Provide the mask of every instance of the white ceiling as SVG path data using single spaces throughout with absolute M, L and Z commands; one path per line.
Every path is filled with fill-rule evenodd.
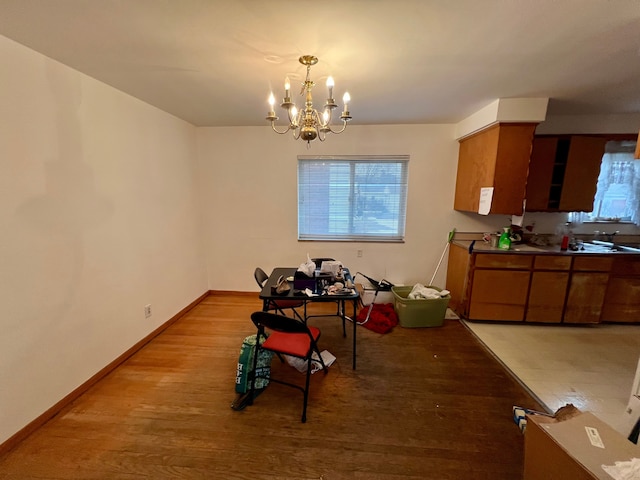
M 313 2 L 296 0 L 0 0 L 0 34 L 5 36 L 173 114 L 197 126 L 237 126 L 266 125 L 267 97 L 271 88 L 280 100 L 285 76 L 290 75 L 293 85 L 304 78 L 304 68 L 298 62 L 299 55 L 314 54 L 320 61 L 311 71 L 317 105 L 325 99 L 324 79 L 331 74 L 336 82 L 334 97 L 340 100 L 345 89 L 351 94 L 352 124 L 456 123 L 498 98 L 550 97 L 548 115 L 615 114 L 640 113 L 640 0 L 352 0 Z

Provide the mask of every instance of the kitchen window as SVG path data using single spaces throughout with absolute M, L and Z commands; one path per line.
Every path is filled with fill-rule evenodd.
M 408 176 L 408 156 L 298 156 L 298 240 L 351 241 L 371 241 L 400 242 L 404 241 Z
M 633 158 L 636 145 L 636 141 L 610 141 L 606 145 L 601 165 L 594 202 L 594 210 L 589 213 L 583 214 L 579 221 L 594 222 L 628 222 L 640 224 L 640 160 Z M 573 216 L 579 216 L 575 212 Z

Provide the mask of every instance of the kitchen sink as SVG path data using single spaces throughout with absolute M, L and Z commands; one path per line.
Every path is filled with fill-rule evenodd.
M 618 244 L 611 242 L 607 242 L 595 240 L 591 242 L 584 242 L 582 245 L 585 250 L 578 250 L 580 251 L 596 253 L 624 252 L 633 252 L 640 253 L 640 249 L 638 245 L 626 245 Z

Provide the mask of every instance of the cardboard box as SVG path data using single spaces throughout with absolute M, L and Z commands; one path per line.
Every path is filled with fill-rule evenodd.
M 617 462 L 628 462 L 635 458 L 640 458 L 640 447 L 630 442 L 618 432 L 589 412 L 579 412 L 574 416 L 565 420 L 537 415 L 528 415 L 525 436 L 524 480 L 613 480 L 611 476 L 601 466 L 615 466 Z
M 623 433 L 629 436 L 634 436 L 631 440 L 635 443 L 637 443 L 638 439 L 634 437 L 637 435 L 636 426 L 640 420 L 640 360 L 639 360 L 628 404 L 623 416 Z

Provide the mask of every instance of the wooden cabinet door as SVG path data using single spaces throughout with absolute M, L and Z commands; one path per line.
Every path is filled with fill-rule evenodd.
M 488 270 L 475 270 L 473 276 L 469 312 L 469 319 L 476 320 L 491 320 L 520 321 L 524 320 L 524 314 L 530 275 L 530 271 Z
M 605 145 L 607 139 L 598 137 L 572 136 L 570 146 L 562 188 L 559 207 L 560 211 L 581 211 L 592 212 L 599 173 Z
M 606 300 L 603 307 L 601 321 L 638 323 L 640 320 L 640 277 L 615 277 L 610 279 L 607 291 Z
M 555 272 L 533 272 L 532 276 L 526 315 L 526 322 L 559 323 L 562 321 L 567 287 L 569 280 L 569 272 L 553 271 Z
M 449 249 L 448 262 L 446 281 L 446 289 L 450 291 L 450 296 L 449 307 L 460 316 L 466 317 L 467 313 L 465 309 L 466 289 L 468 286 L 468 279 L 470 255 L 467 248 L 452 244 Z
M 571 277 L 564 318 L 564 323 L 599 323 L 603 306 L 609 277 L 609 273 L 591 272 L 579 272 L 574 271 Z
M 460 142 L 454 209 L 462 211 L 478 212 L 481 188 L 494 187 L 490 211 L 493 214 L 522 214 L 531 149 L 534 131 L 537 124 L 533 123 L 524 124 L 497 124 L 463 139 Z
M 571 136 L 563 135 L 561 136 L 548 136 L 534 138 L 528 175 L 526 194 L 528 211 L 592 211 L 596 189 L 606 138 L 575 135 Z
M 625 255 L 621 256 L 616 256 L 613 264 L 602 314 L 601 321 L 640 323 L 640 255 Z
M 554 163 L 558 139 L 557 137 L 534 137 L 527 181 L 526 192 L 526 198 L 527 202 L 526 207 L 528 211 L 544 211 L 548 210 L 549 206 L 550 186 L 551 188 Z

